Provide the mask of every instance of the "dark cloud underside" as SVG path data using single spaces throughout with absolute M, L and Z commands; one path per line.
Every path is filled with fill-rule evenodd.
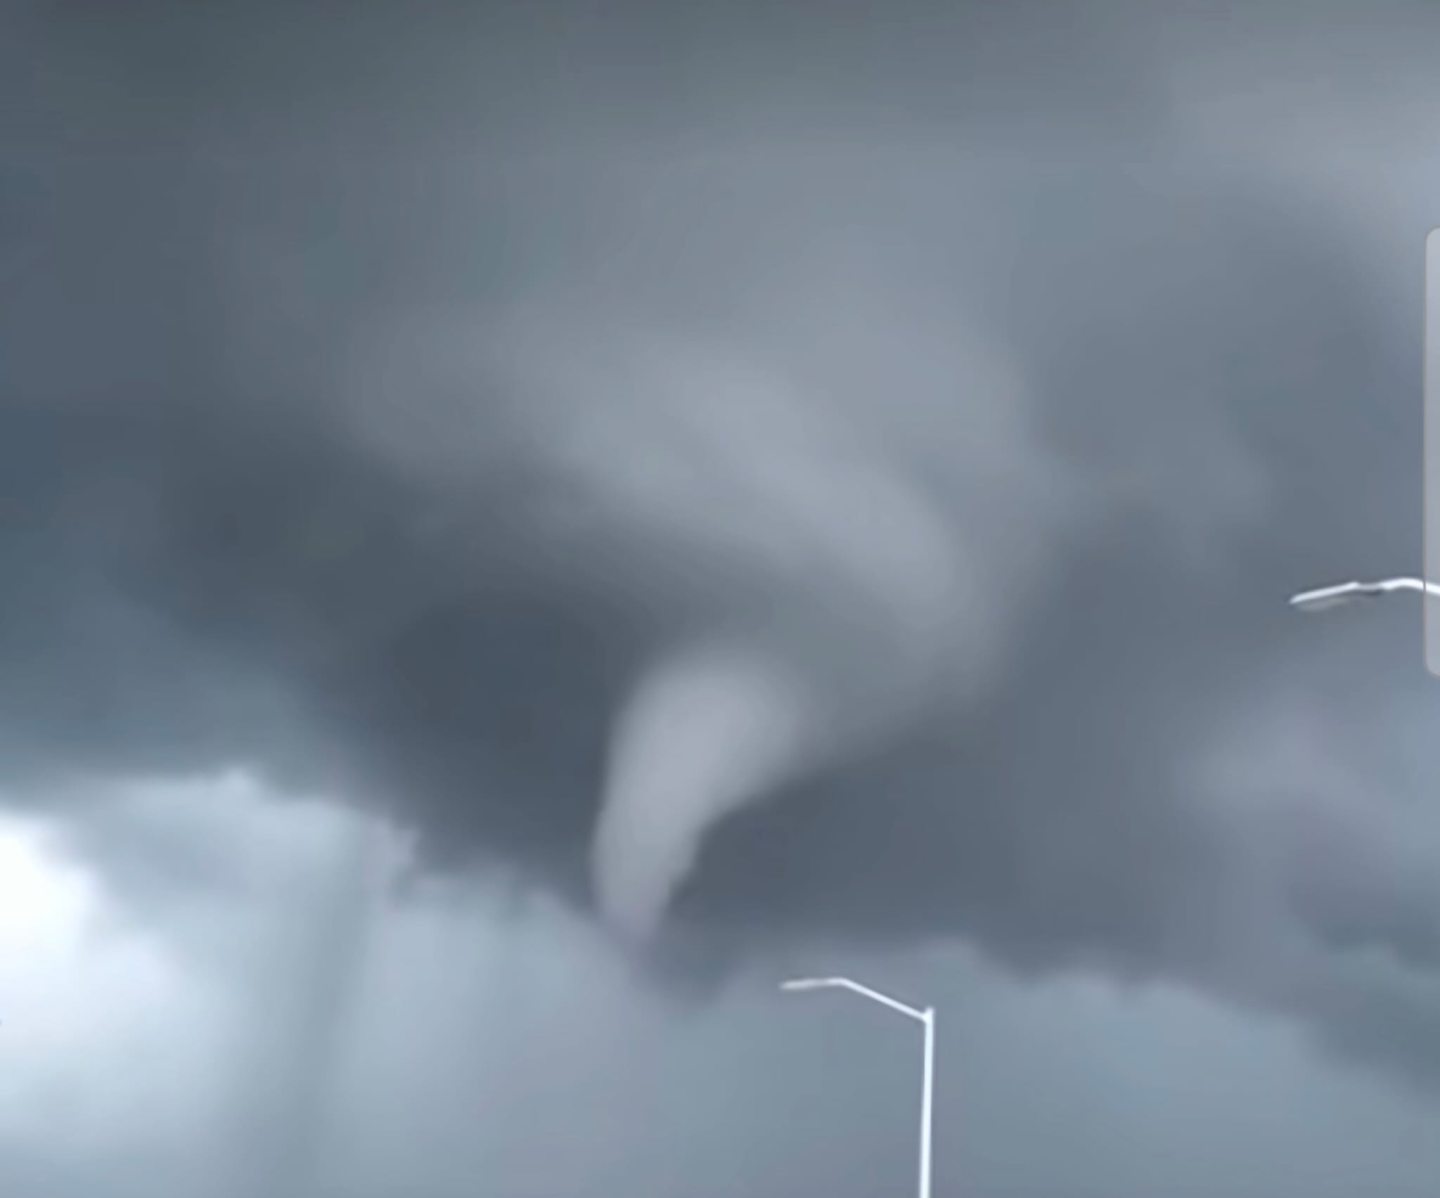
M 301 777 L 339 776 L 423 829 L 434 862 L 508 861 L 583 902 L 615 713 L 656 654 L 717 630 L 778 653 L 849 718 L 917 622 L 888 552 L 937 528 L 972 603 L 932 648 L 975 686 L 939 684 L 851 755 L 816 756 L 748 805 L 723 809 L 678 903 L 673 934 L 723 956 L 779 938 L 969 936 L 1018 969 L 1074 965 L 1179 979 L 1313 1020 L 1335 1044 L 1435 1073 L 1433 888 L 1363 819 L 1336 861 L 1303 847 L 1351 808 L 1313 805 L 1315 784 L 1256 783 L 1265 801 L 1245 807 L 1205 770 L 1209 755 L 1264 759 L 1273 696 L 1305 692 L 1319 737 L 1387 794 L 1422 788 L 1385 764 L 1415 751 L 1403 713 L 1424 704 L 1426 679 L 1377 666 L 1417 656 L 1404 612 L 1319 626 L 1294 622 L 1283 596 L 1306 583 L 1411 564 L 1418 541 L 1418 328 L 1394 321 L 1419 286 L 1374 247 L 1421 243 L 1423 212 L 1317 201 L 1305 172 L 1228 167 L 1189 142 L 1170 80 L 1180 66 L 1202 78 L 1224 39 L 1121 9 L 966 8 L 851 24 L 800 5 L 614 14 L 549 6 L 312 9 L 290 21 L 264 5 L 207 17 L 188 6 L 28 6 L 12 13 L 0 138 L 4 353 L 0 366 L 0 751 L 11 774 L 256 765 Z M 873 471 L 876 497 L 903 493 L 915 523 L 874 538 L 835 503 Z M 972 369 L 978 344 L 1018 380 L 1003 404 Z M 1432 19 L 1395 7 L 1396 36 L 1440 37 Z M 1383 126 L 1384 94 L 1349 111 Z M 1314 17 L 1321 43 L 1345 30 Z

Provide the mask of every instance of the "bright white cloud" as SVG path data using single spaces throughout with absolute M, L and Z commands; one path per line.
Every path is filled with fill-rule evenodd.
M 92 874 L 57 857 L 43 827 L 32 821 L 0 820 L 0 1071 L 0 1141 L 43 1145 L 48 1156 L 99 1159 L 116 1153 L 170 1156 L 178 1165 L 204 1136 L 208 1036 L 215 999 L 201 980 L 193 977 L 156 936 L 131 928 L 118 931 L 106 917 L 106 897 Z

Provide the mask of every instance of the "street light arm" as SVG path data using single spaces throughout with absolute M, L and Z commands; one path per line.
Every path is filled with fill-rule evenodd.
M 920 1010 L 851 979 L 842 977 L 825 978 L 806 978 L 782 983 L 782 989 L 788 991 L 823 989 L 847 989 L 923 1024 L 929 1023 L 932 1014 L 927 1010 Z
M 1433 597 L 1440 596 L 1440 584 L 1413 577 L 1398 577 L 1374 583 L 1374 586 L 1383 593 L 1405 590 L 1421 592 Z

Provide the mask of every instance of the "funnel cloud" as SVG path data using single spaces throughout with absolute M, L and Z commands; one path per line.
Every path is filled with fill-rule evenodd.
M 747 659 L 741 650 L 716 647 L 675 654 L 646 673 L 618 717 L 609 770 L 595 833 L 594 864 L 599 908 L 619 929 L 642 942 L 654 932 L 672 895 L 694 864 L 702 836 L 715 821 L 772 790 L 814 753 L 817 698 L 764 657 Z

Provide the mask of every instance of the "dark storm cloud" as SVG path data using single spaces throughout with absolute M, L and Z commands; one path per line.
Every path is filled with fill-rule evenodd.
M 721 956 L 781 938 L 967 936 L 1026 971 L 1073 965 L 1172 977 L 1313 1020 L 1328 1040 L 1433 1074 L 1440 1029 L 1427 1004 L 1437 934 L 1423 872 L 1351 795 L 1325 807 L 1304 770 L 1257 782 L 1259 805 L 1231 801 L 1270 746 L 1269 695 L 1318 693 L 1307 718 L 1342 766 L 1392 792 L 1424 786 L 1386 767 L 1414 738 L 1394 717 L 1429 698 L 1406 637 L 1403 613 L 1318 626 L 1294 622 L 1282 599 L 1298 585 L 1413 563 L 1418 542 L 1418 319 L 1396 323 L 1420 289 L 1366 238 L 1420 248 L 1423 213 L 1316 194 L 1295 138 L 1275 147 L 1296 169 L 1224 161 L 1180 136 L 1219 35 L 1131 10 L 984 6 L 871 26 L 800 8 L 606 19 L 475 6 L 407 24 L 377 5 L 346 19 L 225 18 L 153 5 L 56 19 L 38 5 L 13 39 L 33 69 L 7 76 L 3 325 L 0 725 L 11 770 L 196 769 L 239 761 L 348 783 L 420 826 L 436 863 L 503 859 L 588 902 L 593 852 L 621 917 L 637 925 L 679 885 L 673 934 Z M 606 775 L 615 724 L 638 683 L 678 661 L 676 692 L 735 737 L 664 758 L 677 729 L 635 715 L 635 769 Z M 1396 38 L 1440 38 L 1440 27 L 1395 8 Z M 614 835 L 591 848 L 605 795 Z M 1354 106 L 1383 126 L 1387 97 Z

